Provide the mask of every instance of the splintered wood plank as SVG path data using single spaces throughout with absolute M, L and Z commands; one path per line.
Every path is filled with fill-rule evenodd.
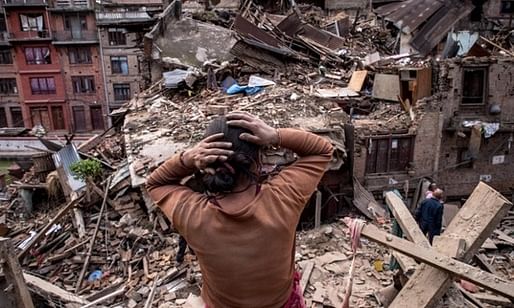
M 497 236 L 497 238 L 501 240 L 509 243 L 513 245 L 514 245 L 514 238 L 513 238 L 509 236 L 503 232 L 499 230 L 495 230 L 494 232 Z
M 21 267 L 16 257 L 14 248 L 9 238 L 0 238 L 0 258 L 3 259 L 2 269 L 8 284 L 12 284 L 14 287 L 14 291 L 16 302 L 16 306 L 22 308 L 34 308 L 31 296 L 28 289 L 23 276 Z
M 487 271 L 493 274 L 497 275 L 497 273 L 495 269 L 492 265 L 488 263 L 487 258 L 484 254 L 476 254 L 474 258 L 474 259 L 478 266 Z
M 354 71 L 349 82 L 348 87 L 350 89 L 357 92 L 361 91 L 362 88 L 367 76 L 368 71 L 364 70 L 360 70 L 362 71 Z
M 493 241 L 489 238 L 487 238 L 481 247 L 481 248 L 485 249 L 494 250 L 498 249 L 498 248 Z
M 506 298 L 486 293 L 474 293 L 473 296 L 478 300 L 485 303 L 501 307 L 514 307 L 514 304 Z
M 303 270 L 300 283 L 301 290 L 302 294 L 304 293 L 307 286 L 314 267 L 314 262 L 308 262 Z
M 491 234 L 502 218 L 508 211 L 512 204 L 505 198 L 491 187 L 484 183 L 480 182 L 464 205 L 451 222 L 444 233 L 448 237 L 460 238 L 465 240 L 466 246 L 463 253 L 458 259 L 468 263 L 484 242 Z M 410 278 L 390 306 L 391 308 L 406 307 L 429 307 L 436 304 L 451 284 L 452 280 L 450 275 L 444 272 L 431 267 L 426 264 L 422 264 Z
M 429 248 L 430 244 L 428 240 L 419 228 L 419 227 L 409 210 L 399 196 L 393 192 L 386 192 L 385 197 L 386 203 L 397 221 L 406 237 L 413 242 L 423 247 Z M 394 251 L 393 255 L 406 275 L 410 276 L 414 272 L 417 267 L 417 263 L 413 259 L 398 252 Z
M 430 244 L 428 240 L 424 234 L 423 234 L 414 218 L 399 196 L 393 192 L 387 192 L 385 195 L 385 199 L 388 206 L 391 210 L 394 216 L 407 238 L 413 242 L 423 247 L 429 248 Z
M 85 197 L 83 192 L 79 197 L 71 201 L 66 205 L 62 207 L 60 211 L 48 222 L 46 226 L 41 229 L 24 248 L 18 254 L 18 259 L 23 258 L 28 251 L 45 236 L 45 233 L 60 219 L 69 211 L 79 203 Z
M 84 305 L 89 303 L 88 301 L 79 296 L 77 296 L 65 290 L 60 288 L 54 284 L 40 278 L 27 273 L 23 273 L 23 276 L 29 285 L 34 288 L 47 295 L 58 298 L 65 302 L 70 303 L 76 303 Z
M 409 276 L 413 274 L 416 269 L 418 265 L 415 260 L 405 255 L 395 251 L 392 251 L 392 254 L 400 266 L 406 276 Z
M 433 269 L 437 272 L 445 271 L 456 277 L 470 281 L 486 289 L 500 294 L 514 300 L 514 284 L 506 279 L 493 275 L 462 262 L 458 261 L 439 252 L 434 249 L 430 249 L 419 246 L 413 243 L 380 230 L 375 225 L 365 225 L 361 232 L 362 236 L 385 246 L 396 250 L 404 254 L 440 270 Z M 432 283 L 425 280 L 421 287 L 428 288 Z M 410 277 L 409 281 L 413 280 Z M 418 307 L 416 306 L 408 306 L 411 307 Z

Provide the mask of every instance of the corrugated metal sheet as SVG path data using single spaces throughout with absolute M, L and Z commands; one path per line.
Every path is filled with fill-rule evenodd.
M 74 178 L 73 174 L 70 169 L 70 166 L 74 163 L 81 160 L 79 156 L 78 152 L 74 144 L 69 144 L 53 155 L 53 159 L 57 169 L 61 169 L 60 176 L 63 175 L 67 178 L 63 179 L 61 177 L 61 182 L 65 182 L 69 187 L 72 191 L 76 192 L 81 190 L 86 186 L 85 182 Z
M 456 23 L 461 19 L 469 14 L 474 9 L 473 5 L 467 3 L 451 2 L 453 3 L 448 3 L 436 12 L 422 27 L 411 40 L 410 45 L 421 53 L 425 55 L 431 52 L 436 45 L 442 41 L 442 40 Z
M 277 26 L 277 28 L 290 37 L 294 37 L 297 32 L 301 30 L 302 26 L 302 23 L 298 15 L 293 13 L 288 16 L 280 22 Z
M 379 16 L 385 17 L 386 20 L 394 23 L 397 28 L 402 29 L 403 32 L 408 34 L 412 32 L 416 29 L 445 4 L 441 1 L 427 0 L 418 1 L 420 0 L 411 0 L 401 3 L 395 3 L 377 8 L 375 11 Z
M 250 39 L 256 40 L 268 45 L 275 47 L 283 47 L 282 43 L 277 39 L 272 36 L 265 31 L 259 28 L 255 25 L 250 22 L 240 15 L 237 15 L 233 25 L 233 29 L 243 36 Z
M 414 33 L 413 37 L 410 42 L 411 46 L 423 54 L 428 54 L 447 34 L 453 25 L 472 11 L 473 5 L 467 0 L 462 1 L 440 0 L 410 0 L 404 2 L 385 5 L 375 9 L 375 13 L 388 21 L 393 22 L 395 26 L 407 34 Z
M 309 24 L 304 24 L 296 13 L 293 13 L 281 22 L 277 27 L 279 29 L 287 35 L 291 37 L 295 37 L 297 35 L 302 35 L 319 44 L 333 50 L 336 50 L 344 47 L 344 40 L 338 36 L 335 35 L 327 31 L 321 30 Z
M 351 9 L 364 8 L 369 4 L 369 0 L 325 0 L 324 3 L 324 8 L 328 10 L 347 9 Z

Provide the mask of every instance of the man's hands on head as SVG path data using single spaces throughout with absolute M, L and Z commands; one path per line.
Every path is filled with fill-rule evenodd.
M 250 142 L 259 145 L 263 146 L 274 145 L 278 145 L 280 141 L 280 137 L 276 129 L 268 125 L 263 121 L 252 115 L 248 113 L 242 112 L 235 112 L 227 115 L 227 124 L 231 126 L 235 126 L 243 128 L 249 130 L 252 134 L 246 133 L 241 134 L 239 138 L 244 141 Z
M 219 133 L 210 136 L 204 139 L 192 148 L 185 151 L 182 155 L 182 163 L 189 168 L 196 168 L 199 170 L 205 170 L 209 164 L 211 164 L 217 161 L 226 161 L 233 152 L 230 148 L 232 147 L 232 142 L 218 141 L 223 138 L 223 133 Z

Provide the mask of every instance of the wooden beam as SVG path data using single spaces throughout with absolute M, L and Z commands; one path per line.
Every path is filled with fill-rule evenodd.
M 40 278 L 27 273 L 23 273 L 23 276 L 27 282 L 31 287 L 44 294 L 49 295 L 53 297 L 58 298 L 66 303 L 76 303 L 84 305 L 90 303 L 84 299 L 58 287 L 54 284 Z
M 398 195 L 393 192 L 386 192 L 385 197 L 386 203 L 391 210 L 396 220 L 400 226 L 406 237 L 411 241 L 423 247 L 430 248 L 431 246 L 428 240 L 424 234 L 423 234 L 414 218 L 406 206 Z
M 109 188 L 112 178 L 112 176 L 108 178 L 104 195 L 103 196 L 103 200 L 96 225 L 93 234 L 91 238 L 90 245 L 81 271 L 78 279 L 76 285 L 75 293 L 78 293 L 80 290 L 82 285 L 82 281 L 86 272 L 87 268 L 89 265 L 90 258 L 91 258 L 94 245 L 98 232 L 102 218 L 104 212 L 106 207 L 108 196 Z
M 433 249 L 428 249 L 380 230 L 375 225 L 367 224 L 362 230 L 361 235 L 373 241 L 400 252 L 415 259 L 430 265 L 436 268 L 449 273 L 455 276 L 472 282 L 486 289 L 500 294 L 512 299 L 514 299 L 514 283 L 500 277 L 491 274 L 449 257 Z M 427 280 L 423 286 L 427 287 Z
M 486 256 L 483 254 L 477 254 L 474 256 L 474 260 L 478 266 L 484 270 L 496 275 L 498 275 L 498 274 L 495 269 L 492 265 L 488 263 Z
M 513 303 L 506 298 L 486 293 L 475 293 L 473 294 L 474 298 L 475 298 L 481 302 L 496 306 L 497 307 L 514 307 Z
M 23 308 L 34 308 L 31 296 L 24 279 L 23 276 L 21 267 L 15 255 L 15 251 L 9 238 L 0 238 L 0 258 L 3 260 L 2 267 L 7 283 L 13 285 L 14 289 L 16 303 L 16 307 Z
M 397 194 L 393 192 L 386 192 L 385 197 L 386 203 L 397 221 L 406 237 L 414 243 L 427 248 L 431 247 L 429 241 L 419 228 L 417 223 L 408 208 Z M 405 274 L 409 276 L 414 272 L 417 267 L 417 263 L 413 259 L 398 252 L 394 251 L 393 255 L 400 265 Z
M 300 284 L 302 294 L 304 293 L 307 286 L 312 272 L 314 267 L 314 262 L 310 261 L 307 263 L 306 263 L 305 267 L 303 270 L 301 279 Z
M 474 297 L 474 295 L 466 290 L 461 286 L 459 284 L 455 283 L 454 285 L 459 289 L 466 299 L 468 299 L 474 305 L 479 308 L 486 308 L 484 304 Z
M 451 222 L 444 233 L 446 236 L 464 239 L 466 243 L 465 252 L 458 258 L 465 262 L 469 262 L 473 256 L 493 231 L 510 208 L 511 204 L 507 199 L 483 182 L 480 182 L 474 190 L 470 197 Z M 410 307 L 418 307 L 420 308 L 434 306 L 444 294 L 452 282 L 451 276 L 446 273 L 433 268 L 423 263 L 410 278 L 406 285 L 402 289 L 389 308 Z M 430 284 L 426 283 L 430 280 Z
M 83 192 L 79 197 L 71 201 L 66 205 L 50 220 L 46 226 L 41 229 L 38 233 L 20 253 L 18 253 L 18 259 L 23 258 L 27 252 L 31 249 L 33 245 L 40 241 L 40 240 L 51 227 L 70 210 L 78 204 L 85 197 Z
M 322 195 L 320 191 L 318 190 L 316 191 L 315 208 L 315 228 L 317 229 L 320 227 L 321 223 L 321 209 Z
M 418 265 L 414 259 L 407 256 L 396 251 L 392 251 L 391 253 L 398 263 L 406 276 L 409 276 L 413 274 L 416 269 L 417 269 Z
M 503 232 L 499 230 L 495 230 L 494 232 L 497 236 L 498 239 L 504 241 L 513 245 L 514 245 L 514 238 L 513 238 L 509 236 Z
M 96 300 L 81 307 L 82 308 L 98 307 L 100 303 L 101 303 L 111 298 L 118 296 L 127 292 L 127 288 L 124 286 L 121 287 L 121 288 L 116 291 L 115 291 Z

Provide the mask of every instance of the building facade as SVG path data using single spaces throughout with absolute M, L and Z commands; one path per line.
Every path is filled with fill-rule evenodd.
M 512 86 L 514 73 L 514 60 L 510 57 L 476 57 L 456 58 L 433 63 L 432 69 L 433 73 L 432 83 L 433 95 L 417 100 L 415 107 L 415 121 L 410 121 L 407 113 L 398 109 L 402 114 L 391 115 L 377 111 L 380 117 L 362 119 L 353 121 L 353 139 L 349 145 L 351 152 L 353 176 L 369 190 L 379 196 L 383 191 L 395 188 L 413 194 L 421 180 L 427 178 L 434 181 L 445 190 L 446 196 L 455 200 L 469 196 L 478 182 L 482 180 L 505 195 L 512 196 L 514 192 L 514 149 L 514 90 Z
M 96 18 L 99 31 L 99 37 L 102 50 L 102 64 L 105 74 L 106 97 L 110 110 L 115 110 L 132 97 L 146 88 L 150 82 L 149 66 L 144 57 L 143 46 L 143 38 L 145 33 L 150 31 L 156 19 L 155 15 L 162 11 L 163 4 L 161 0 L 151 0 L 147 1 L 137 0 L 119 0 L 103 4 L 97 9 Z
M 0 31 L 0 127 L 23 127 L 30 129 L 40 125 L 53 134 L 73 133 L 79 135 L 103 131 L 109 124 L 109 112 L 118 107 L 144 88 L 146 84 L 142 51 L 142 37 L 155 20 L 152 16 L 162 9 L 162 1 L 122 1 L 115 3 L 99 4 L 91 0 L 3 0 L 1 4 Z

